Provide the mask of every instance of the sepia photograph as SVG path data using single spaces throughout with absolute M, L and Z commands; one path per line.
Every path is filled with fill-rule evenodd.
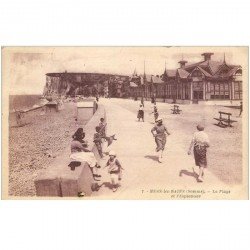
M 2 158 L 2 194 L 4 199 L 91 199 L 126 200 L 204 200 L 210 199 L 223 200 L 248 199 L 248 47 L 185 47 L 163 46 L 161 47 L 2 47 L 2 117 L 3 121 Z

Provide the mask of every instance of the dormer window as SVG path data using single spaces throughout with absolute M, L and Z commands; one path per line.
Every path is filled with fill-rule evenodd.
M 192 77 L 202 77 L 202 73 L 198 70 L 196 70 L 192 72 Z
M 236 75 L 238 76 L 242 76 L 242 69 L 238 69 L 235 74 Z

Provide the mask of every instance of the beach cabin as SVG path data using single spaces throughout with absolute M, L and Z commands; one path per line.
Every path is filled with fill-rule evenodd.
M 46 105 L 45 103 L 46 109 L 46 111 L 49 112 L 58 112 L 59 111 L 58 108 L 58 103 L 55 101 L 52 101 L 48 102 Z
M 79 125 L 83 125 L 84 124 L 92 117 L 96 110 L 96 107 L 95 102 L 91 101 L 85 101 L 83 102 L 77 102 L 77 122 Z

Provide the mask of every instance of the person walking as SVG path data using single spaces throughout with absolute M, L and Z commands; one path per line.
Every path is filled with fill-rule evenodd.
M 243 111 L 243 102 L 241 100 L 240 105 L 240 112 L 239 117 L 240 117 Z
M 154 109 L 152 113 L 154 114 L 154 116 L 155 122 L 156 122 L 159 116 L 159 113 L 155 102 L 153 109 Z
M 155 138 L 156 148 L 156 152 L 158 152 L 158 162 L 161 163 L 162 161 L 163 156 L 163 152 L 165 148 L 167 138 L 166 134 L 169 135 L 171 135 L 170 134 L 166 127 L 163 123 L 161 118 L 158 118 L 156 121 L 157 124 L 151 129 L 151 132 L 154 138 Z
M 142 96 L 141 100 L 141 104 L 144 108 L 144 98 Z
M 195 163 L 199 168 L 199 174 L 197 180 L 199 182 L 203 182 L 204 180 L 204 170 L 207 166 L 207 156 L 206 158 L 207 148 L 210 146 L 209 139 L 208 135 L 204 132 L 204 129 L 205 127 L 199 124 L 198 126 L 197 124 L 197 130 L 199 130 L 194 133 L 188 152 L 188 155 L 192 154 L 191 153 L 192 148 L 193 148 Z
M 144 109 L 142 104 L 140 104 L 140 105 L 137 117 L 139 122 L 140 120 L 141 118 L 144 123 Z

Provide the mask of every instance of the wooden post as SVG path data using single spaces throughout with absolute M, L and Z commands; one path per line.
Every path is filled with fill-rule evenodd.
M 193 83 L 191 81 L 190 86 L 190 99 L 192 102 L 193 98 Z
M 206 81 L 204 81 L 203 84 L 203 100 L 206 100 Z
M 234 81 L 231 82 L 232 92 L 232 100 L 236 99 L 234 97 Z

